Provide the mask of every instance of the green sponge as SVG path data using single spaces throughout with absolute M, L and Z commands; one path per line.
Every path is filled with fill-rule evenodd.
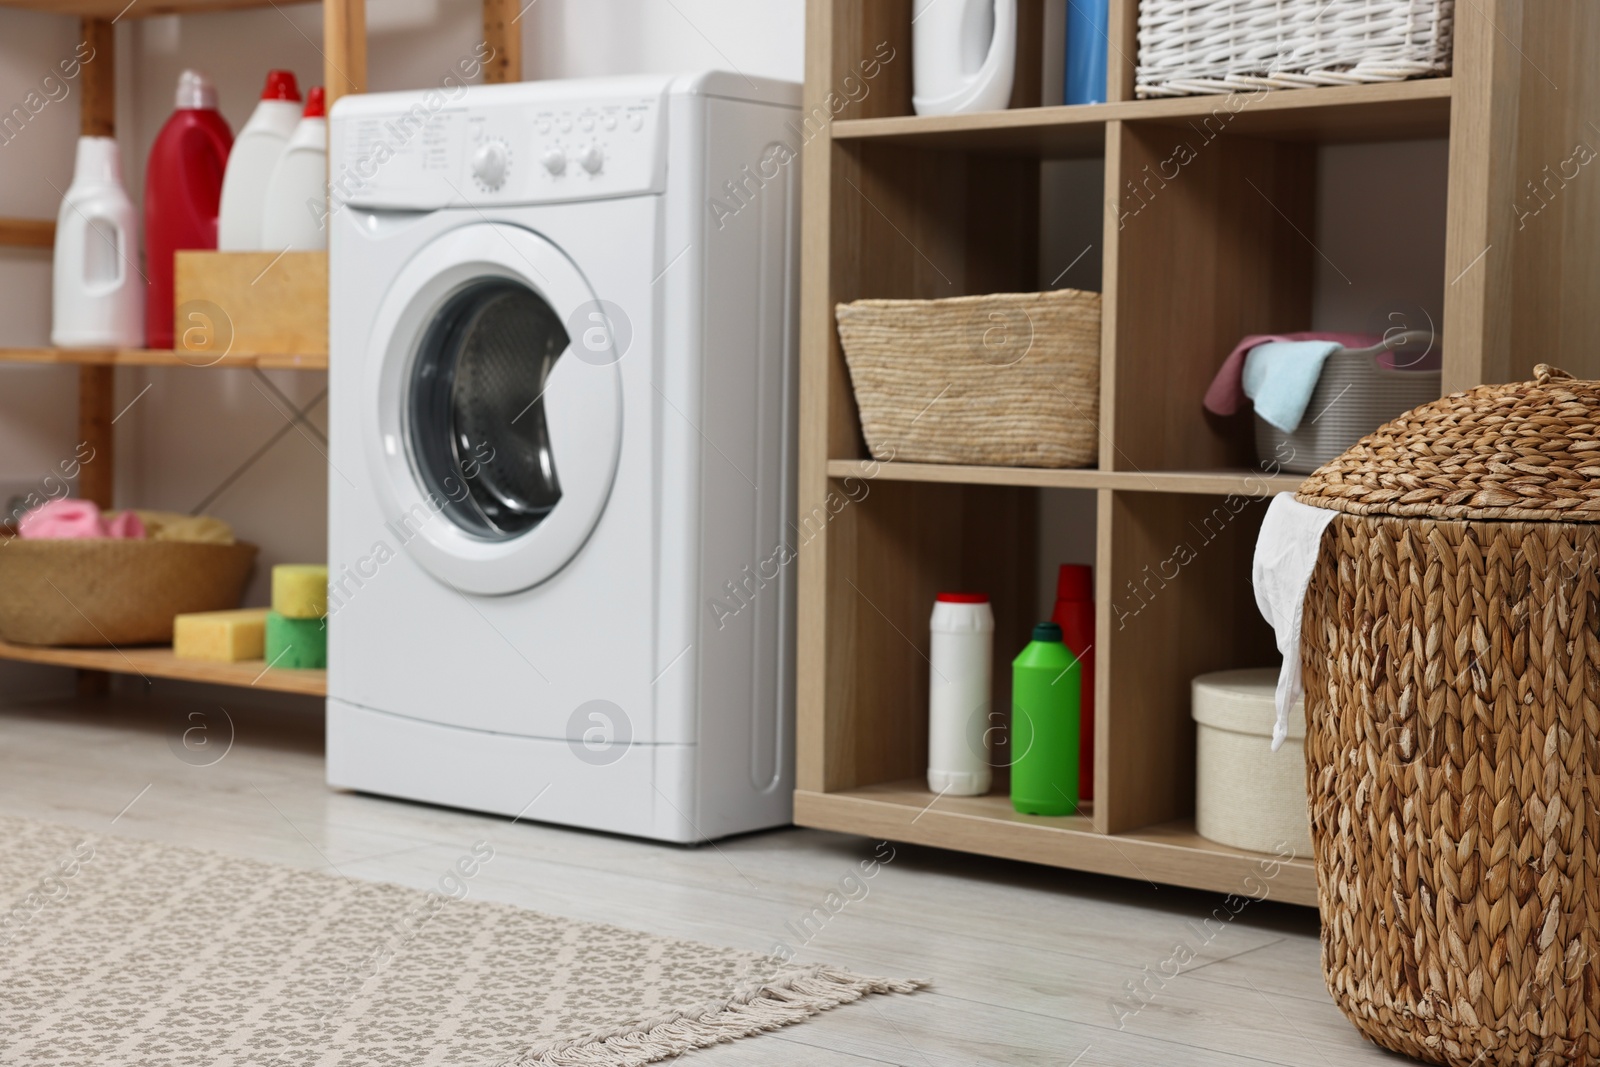
M 320 618 L 290 618 L 276 611 L 269 611 L 266 618 L 264 658 L 271 668 L 309 669 L 325 669 L 327 657 L 325 620 Z

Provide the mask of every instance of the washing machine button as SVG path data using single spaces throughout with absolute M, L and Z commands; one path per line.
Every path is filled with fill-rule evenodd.
M 489 141 L 479 146 L 474 153 L 471 164 L 473 174 L 486 190 L 500 189 L 505 180 L 509 164 L 509 150 L 502 141 Z
M 596 174 L 602 169 L 604 162 L 604 155 L 602 149 L 597 145 L 591 144 L 581 150 L 578 156 L 578 161 L 585 171 L 591 174 Z
M 560 148 L 549 148 L 541 156 L 541 163 L 552 176 L 558 176 L 565 172 L 567 164 L 566 154 Z

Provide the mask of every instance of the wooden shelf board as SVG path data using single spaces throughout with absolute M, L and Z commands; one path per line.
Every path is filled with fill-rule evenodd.
M 328 369 L 327 354 L 229 354 L 217 360 L 209 354 L 181 353 L 171 350 L 133 349 L 36 347 L 32 348 L 0 348 L 0 362 L 79 365 L 244 368 L 320 370 Z
M 53 248 L 55 225 L 55 220 L 6 217 L 0 217 L 0 246 L 48 249 Z
M 1318 143 L 1446 137 L 1450 132 L 1451 82 L 1449 77 L 1367 85 L 1267 91 L 1261 94 L 1209 95 L 1085 105 L 1029 108 L 945 116 L 901 116 L 837 121 L 832 125 L 832 138 L 842 141 L 869 140 L 932 148 L 1058 158 L 1095 157 L 1104 151 L 1104 124 L 1113 120 L 1169 124 L 1192 131 L 1188 139 L 1196 147 L 1219 129 L 1229 134 Z
M 1237 493 L 1256 496 L 1296 490 L 1305 477 L 1297 474 L 1269 474 L 1248 469 L 1201 471 L 1108 471 L 1096 469 L 1062 469 L 953 465 L 859 460 L 830 460 L 827 469 L 830 478 L 856 477 L 866 481 L 881 480 L 984 485 L 1004 485 L 1072 489 L 1106 489 L 1204 495 Z
M 1245 879 L 1254 876 L 1274 900 L 1312 906 L 1316 904 L 1315 867 L 1308 856 L 1282 860 L 1275 856 L 1236 849 L 1201 838 L 1187 819 L 1117 835 L 1096 833 L 1087 817 L 1031 817 L 1014 812 L 1006 795 L 936 798 L 920 781 L 909 780 L 832 793 L 796 790 L 794 820 L 799 825 L 1148 881 L 1244 895 L 1250 892 Z
M 151 17 L 170 14 L 189 14 L 237 10 L 271 6 L 271 0 L 27 0 L 0 0 L 0 7 L 12 8 L 77 17 L 114 20 Z
M 242 687 L 315 696 L 326 695 L 326 672 L 322 670 L 267 669 L 263 660 L 226 663 L 177 659 L 170 647 L 82 648 L 61 648 L 29 646 L 0 641 L 0 659 L 118 673 Z

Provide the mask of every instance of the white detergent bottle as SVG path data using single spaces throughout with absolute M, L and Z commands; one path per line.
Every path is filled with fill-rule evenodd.
M 53 270 L 52 345 L 63 347 L 141 347 L 144 342 L 144 284 L 138 269 L 137 213 L 121 181 L 119 148 L 114 138 L 82 136 L 78 141 L 73 179 L 65 194 L 57 221 Z
M 309 89 L 303 115 L 278 160 L 267 185 L 262 224 L 262 248 L 272 251 L 291 250 L 304 251 L 326 250 L 327 133 L 323 87 Z
M 274 70 L 269 72 L 260 102 L 234 142 L 227 164 L 222 189 L 218 223 L 218 249 L 226 251 L 262 250 L 262 219 L 267 186 L 274 168 L 301 116 L 301 98 L 293 72 Z
M 991 787 L 990 742 L 990 723 L 994 619 L 987 594 L 946 592 L 938 594 L 930 622 L 929 681 L 928 787 L 933 793 L 965 796 L 986 794 Z
M 912 49 L 913 111 L 919 115 L 940 115 L 1004 109 L 1012 93 L 1017 47 L 1017 0 L 917 0 L 912 25 Z

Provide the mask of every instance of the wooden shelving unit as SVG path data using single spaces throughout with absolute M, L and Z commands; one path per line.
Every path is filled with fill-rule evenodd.
M 298 335 L 303 344 L 281 351 L 245 345 L 223 353 L 137 349 L 0 348 L 0 363 L 43 363 L 77 367 L 79 387 L 78 434 L 103 461 L 83 467 L 78 494 L 106 508 L 113 506 L 114 377 L 117 367 L 160 367 L 178 370 L 249 369 L 327 370 L 325 255 L 292 252 L 291 257 L 313 257 L 320 275 L 308 279 L 304 260 L 293 272 L 278 272 L 271 284 L 259 286 L 261 253 L 221 254 L 197 274 L 213 285 L 237 278 L 237 298 L 205 292 L 238 319 L 232 325 L 242 336 Z M 272 5 L 271 0 L 0 0 L 0 5 L 78 18 L 83 40 L 93 46 L 93 58 L 82 66 L 80 92 L 81 133 L 96 136 L 115 136 L 115 22 L 164 15 L 196 15 Z M 326 692 L 325 671 L 265 671 L 263 664 L 219 664 L 176 660 L 168 648 L 50 649 L 0 643 L 0 658 L 78 668 L 80 690 L 103 691 L 112 672 L 320 695 Z M 342 95 L 366 91 L 367 75 L 365 0 L 323 0 L 323 83 L 329 108 Z M 522 52 L 515 4 L 508 0 L 483 0 L 484 36 L 495 52 L 485 68 L 486 81 L 520 81 Z M 0 218 L 0 246 L 51 248 L 55 227 L 52 220 Z M 321 336 L 256 319 L 280 313 L 284 305 L 314 304 L 310 296 L 321 296 Z
M 1256 471 L 1248 421 L 1207 418 L 1199 402 L 1222 356 L 1244 334 L 1309 328 L 1312 319 L 1317 153 L 1322 144 L 1449 138 L 1443 348 L 1446 390 L 1527 377 L 1534 362 L 1551 361 L 1581 376 L 1600 377 L 1600 182 L 1570 181 L 1533 225 L 1518 226 L 1524 186 L 1600 135 L 1585 122 L 1600 112 L 1600 75 L 1584 57 L 1600 53 L 1600 7 L 1487 0 L 1457 7 L 1453 77 L 1400 83 L 1154 100 L 1133 98 L 1136 0 L 1112 0 L 1109 104 L 1040 108 L 1035 65 L 1019 55 L 1019 88 L 1008 111 L 934 118 L 911 115 L 909 0 L 814 0 L 808 5 L 806 110 L 814 135 L 805 148 L 801 332 L 800 515 L 818 517 L 800 555 L 796 822 L 803 825 L 1234 893 L 1266 857 L 1211 843 L 1194 833 L 1194 737 L 1187 694 L 1192 677 L 1210 670 L 1275 664 L 1276 649 L 1249 587 L 1250 555 L 1268 495 L 1295 487 L 1297 477 Z M 1040 162 L 1058 159 L 1101 160 L 1107 204 L 1084 205 L 1102 231 L 1102 451 L 1098 469 L 1063 471 L 873 462 L 864 442 L 832 316 L 835 303 L 861 298 L 925 298 L 1040 289 Z M 1006 662 L 1035 620 L 1040 494 L 1056 489 L 1092 490 L 1096 504 L 1097 714 L 1095 802 L 1084 816 L 1052 820 L 1012 813 L 1003 772 L 987 798 L 937 797 L 925 788 L 928 611 L 941 588 L 987 589 L 997 612 L 995 708 L 1010 708 Z M 1304 856 L 1277 869 L 1273 899 L 1314 904 L 1314 872 Z M 867 93 L 844 93 L 874 56 L 880 61 Z M 1179 141 L 1199 147 L 1175 172 L 1169 162 Z M 1023 0 L 1022 24 L 1041 18 L 1037 0 Z M 1196 548 L 1192 562 L 1172 566 L 1176 546 Z

